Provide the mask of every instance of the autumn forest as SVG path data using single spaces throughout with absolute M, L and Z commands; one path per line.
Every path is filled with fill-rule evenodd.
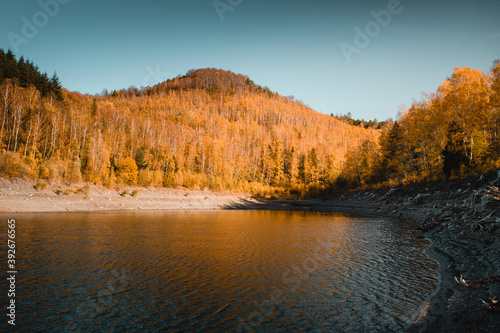
M 18 177 L 70 183 L 87 182 L 111 187 L 121 184 L 148 186 L 241 191 L 264 197 L 299 197 L 338 190 L 385 186 L 461 178 L 500 169 L 500 64 L 495 62 L 489 74 L 467 67 L 457 68 L 436 92 L 426 95 L 407 109 L 401 111 L 396 120 L 383 123 L 355 121 L 349 117 L 330 116 L 318 113 L 292 98 L 283 96 L 255 83 L 246 76 L 216 69 L 191 70 L 184 75 L 144 89 L 131 88 L 93 96 L 69 91 L 63 88 L 57 75 L 42 74 L 36 65 L 7 51 L 0 50 L 0 176 L 9 178 Z

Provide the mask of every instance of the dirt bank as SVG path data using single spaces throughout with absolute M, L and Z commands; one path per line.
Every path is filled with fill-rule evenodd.
M 103 211 L 152 210 L 205 210 L 224 209 L 233 205 L 239 205 L 245 203 L 258 203 L 248 195 L 242 194 L 224 194 L 207 191 L 196 191 L 179 189 L 122 187 L 114 189 L 105 188 L 100 186 L 90 186 L 83 184 L 76 185 L 39 183 L 33 181 L 17 179 L 11 181 L 0 178 L 0 212 L 46 212 L 69 211 Z

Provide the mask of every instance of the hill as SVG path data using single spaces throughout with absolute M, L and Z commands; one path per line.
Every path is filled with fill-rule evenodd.
M 34 86 L 23 87 L 18 81 L 6 79 L 0 87 L 0 114 L 3 120 L 0 136 L 0 148 L 3 152 L 0 170 L 4 175 L 46 179 L 52 181 L 77 182 L 83 181 L 110 186 L 121 183 L 172 187 L 177 186 L 217 190 L 238 190 L 265 196 L 288 194 L 304 195 L 308 192 L 325 189 L 333 184 L 340 173 L 348 149 L 368 140 L 376 143 L 378 134 L 375 130 L 351 126 L 331 117 L 316 112 L 297 101 L 282 96 L 258 85 L 245 76 L 217 69 L 191 70 L 185 75 L 142 90 L 133 88 L 99 96 L 91 96 L 62 90 L 63 99 L 59 99 L 50 94 L 45 96 Z

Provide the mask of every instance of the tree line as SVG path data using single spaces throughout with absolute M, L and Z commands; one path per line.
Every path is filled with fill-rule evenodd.
M 468 177 L 477 174 L 481 174 L 500 169 L 500 62 L 495 61 L 489 74 L 485 74 L 476 69 L 457 67 L 450 77 L 442 83 L 435 93 L 424 95 L 423 99 L 417 102 L 399 114 L 397 121 L 391 121 L 382 128 L 379 140 L 367 139 L 348 153 L 336 186 L 354 188 L 387 185 L 407 184 L 425 181 L 441 181 Z
M 366 121 L 363 119 L 356 119 L 352 118 L 352 115 L 349 111 L 349 113 L 342 115 L 336 115 L 330 114 L 330 116 L 340 120 L 341 121 L 348 124 L 355 126 L 359 126 L 364 128 L 381 129 L 385 126 L 386 122 L 384 121 L 379 121 L 376 119 Z

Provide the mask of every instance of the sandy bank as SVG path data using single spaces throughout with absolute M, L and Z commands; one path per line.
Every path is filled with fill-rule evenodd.
M 0 212 L 49 212 L 72 211 L 117 211 L 140 210 L 211 210 L 224 209 L 236 206 L 259 203 L 247 195 L 223 194 L 206 191 L 197 191 L 178 189 L 121 187 L 117 189 L 111 189 L 98 186 L 49 184 L 42 189 L 42 185 L 36 186 L 36 182 L 25 180 L 11 180 L 0 179 Z

